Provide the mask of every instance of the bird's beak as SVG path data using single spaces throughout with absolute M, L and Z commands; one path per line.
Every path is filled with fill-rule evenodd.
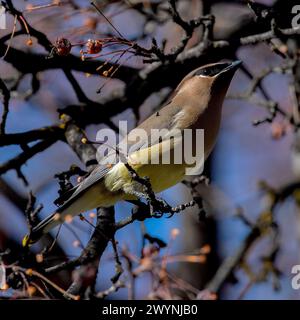
M 243 62 L 239 60 L 235 60 L 237 61 L 234 61 L 227 66 L 223 71 L 224 72 L 233 70 L 231 71 L 233 71 L 237 70 L 240 66 L 242 63 Z
M 224 76 L 227 77 L 227 76 L 231 79 L 236 71 L 240 66 L 242 63 L 242 61 L 238 60 L 231 62 L 226 64 L 222 70 L 214 77 L 219 78 L 223 78 Z

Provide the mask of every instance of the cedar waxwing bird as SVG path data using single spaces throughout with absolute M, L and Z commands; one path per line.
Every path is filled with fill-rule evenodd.
M 122 142 L 127 142 L 128 155 L 125 160 L 129 166 L 133 168 L 140 177 L 149 177 L 153 192 L 160 192 L 176 184 L 184 179 L 186 169 L 189 165 L 186 161 L 176 162 L 174 155 L 170 156 L 169 163 L 161 163 L 162 150 L 174 151 L 177 140 L 172 136 L 172 132 L 184 132 L 187 128 L 193 133 L 198 129 L 202 129 L 204 133 L 204 149 L 203 162 L 211 152 L 215 144 L 220 125 L 222 105 L 233 75 L 241 63 L 240 61 L 207 64 L 198 68 L 189 73 L 180 83 L 175 90 L 168 103 L 133 130 L 108 154 L 104 156 L 97 166 L 86 178 L 73 188 L 58 198 L 55 203 L 60 205 L 54 213 L 32 228 L 31 233 L 23 238 L 23 245 L 27 246 L 33 244 L 46 232 L 65 221 L 66 217 L 74 216 L 86 211 L 99 207 L 109 207 L 121 200 L 134 200 L 142 197 L 144 189 L 142 185 L 133 179 L 124 161 L 110 162 L 111 157 L 116 155 Z M 146 132 L 147 143 L 133 143 L 129 138 L 132 132 L 137 129 Z M 154 129 L 161 130 L 167 129 L 165 134 L 158 139 L 149 141 L 149 136 Z M 149 155 L 159 158 L 158 162 L 148 161 Z

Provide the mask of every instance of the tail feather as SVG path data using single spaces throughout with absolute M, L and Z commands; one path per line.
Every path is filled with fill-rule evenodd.
M 61 223 L 60 215 L 60 211 L 56 211 L 44 219 L 40 222 L 32 229 L 32 233 L 40 233 L 42 230 L 42 233 L 46 233 L 48 231 Z

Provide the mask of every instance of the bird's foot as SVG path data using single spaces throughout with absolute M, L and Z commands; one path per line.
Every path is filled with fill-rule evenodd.
M 156 199 L 151 199 L 148 201 L 150 210 L 150 213 L 151 217 L 159 218 L 163 216 L 165 212 L 171 212 L 172 208 L 165 200 L 158 198 L 154 198 Z

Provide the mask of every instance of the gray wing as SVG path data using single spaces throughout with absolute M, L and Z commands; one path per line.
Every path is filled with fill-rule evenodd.
M 57 198 L 54 202 L 57 205 L 63 205 L 58 209 L 63 209 L 63 207 L 76 198 L 80 194 L 84 191 L 85 191 L 95 183 L 102 179 L 105 175 L 105 174 L 111 169 L 106 166 L 102 165 L 97 165 L 95 169 L 81 182 L 77 185 L 71 189 L 69 190 L 61 196 Z
M 127 140 L 127 144 L 128 150 L 126 150 L 128 154 L 145 148 L 150 146 L 150 139 L 151 129 L 159 129 L 157 130 L 168 129 L 172 134 L 172 129 L 174 126 L 174 119 L 176 119 L 176 115 L 179 114 L 182 109 L 180 106 L 174 105 L 171 100 L 170 102 L 157 112 L 153 114 L 139 125 L 135 129 L 143 129 L 147 133 L 148 139 L 146 140 L 141 140 L 137 142 L 129 139 L 130 134 L 132 131 L 120 142 L 119 146 L 125 141 Z M 164 136 L 160 136 L 161 140 L 162 141 L 169 138 L 169 134 Z M 154 140 L 154 144 L 161 142 L 157 139 L 158 140 Z

